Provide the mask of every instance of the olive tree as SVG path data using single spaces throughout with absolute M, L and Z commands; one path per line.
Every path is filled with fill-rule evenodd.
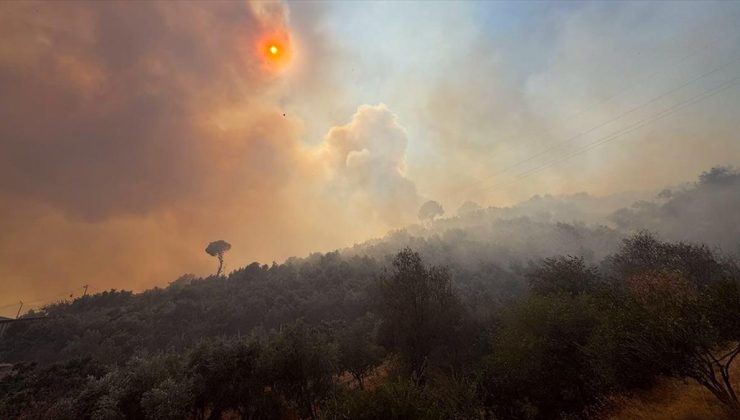
M 730 367 L 740 352 L 740 270 L 735 261 L 717 256 L 705 246 L 685 243 L 663 243 L 645 232 L 627 240 L 621 250 L 610 259 L 611 268 L 618 277 L 627 297 L 623 310 L 639 313 L 641 334 L 634 334 L 621 342 L 620 347 L 635 357 L 652 363 L 656 371 L 665 375 L 694 379 L 709 390 L 730 410 L 740 413 L 740 402 L 730 377 Z M 635 329 L 635 325 L 631 323 L 621 327 Z
M 380 299 L 381 335 L 389 350 L 396 352 L 401 358 L 412 378 L 419 383 L 424 382 L 424 374 L 430 357 L 435 350 L 449 349 L 455 344 L 456 334 L 463 320 L 464 310 L 457 294 L 453 289 L 448 271 L 442 267 L 426 267 L 418 253 L 406 248 L 399 252 L 393 260 L 391 271 L 380 278 Z M 445 351 L 445 359 L 449 357 L 449 352 Z

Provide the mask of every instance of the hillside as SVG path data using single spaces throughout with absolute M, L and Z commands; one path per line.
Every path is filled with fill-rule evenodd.
M 731 215 L 686 231 L 689 238 L 704 231 L 710 245 L 661 239 L 679 234 L 676 222 L 689 223 L 697 196 L 706 203 L 702 210 L 714 216 L 729 211 L 725 198 L 739 191 L 738 173 L 725 169 L 705 173 L 697 183 L 654 202 L 606 213 L 604 225 L 562 221 L 541 209 L 528 214 L 532 201 L 511 209 L 483 209 L 417 226 L 347 249 L 269 265 L 251 264 L 225 275 L 200 278 L 187 274 L 165 286 L 140 293 L 112 290 L 52 304 L 27 316 L 45 316 L 45 320 L 10 324 L 0 345 L 0 362 L 15 364 L 13 372 L 0 381 L 0 418 L 166 418 L 235 416 L 245 418 L 541 418 L 612 415 L 616 418 L 649 418 L 659 411 L 673 418 L 708 418 L 735 409 L 732 384 L 738 382 L 738 365 L 730 363 L 740 351 L 740 266 L 727 249 L 735 232 Z M 636 221 L 647 219 L 660 236 L 646 232 L 630 233 L 626 212 Z M 562 209 L 596 198 L 582 197 L 535 199 L 563 201 Z M 722 372 L 732 376 L 732 382 L 723 380 Z M 620 222 L 608 224 L 618 214 Z

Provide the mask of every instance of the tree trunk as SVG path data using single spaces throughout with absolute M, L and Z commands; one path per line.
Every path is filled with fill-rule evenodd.
M 734 389 L 732 383 L 729 370 L 734 359 L 740 352 L 740 343 L 727 354 L 718 358 L 711 351 L 707 350 L 698 355 L 700 361 L 694 379 L 710 391 L 731 413 L 737 414 L 740 419 L 740 402 Z
M 221 275 L 221 273 L 223 265 L 223 255 L 221 254 L 218 255 L 219 264 L 216 276 L 218 276 L 217 277 Z

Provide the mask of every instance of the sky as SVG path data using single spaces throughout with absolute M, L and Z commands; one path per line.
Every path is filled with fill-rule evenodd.
M 485 206 L 508 206 L 537 194 L 571 194 L 584 191 L 598 196 L 655 189 L 687 182 L 714 165 L 740 165 L 740 86 L 740 3 L 730 2 L 163 2 L 6 2 L 0 4 L 0 314 L 7 315 L 21 299 L 30 307 L 81 293 L 86 283 L 93 292 L 111 288 L 133 290 L 165 285 L 185 272 L 203 276 L 215 272 L 218 262 L 203 251 L 210 240 L 224 239 L 233 245 L 226 257 L 227 271 L 257 261 L 265 263 L 351 245 L 414 222 L 420 205 L 433 198 L 451 214 L 467 199 Z

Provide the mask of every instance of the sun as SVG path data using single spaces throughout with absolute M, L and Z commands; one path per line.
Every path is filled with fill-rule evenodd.
M 263 49 L 265 56 L 268 60 L 275 61 L 279 60 L 283 58 L 284 52 L 284 48 L 283 44 L 275 40 L 265 42 Z
M 264 34 L 257 39 L 256 50 L 257 56 L 263 64 L 263 68 L 268 72 L 280 72 L 286 69 L 292 61 L 294 53 L 290 35 L 286 32 L 272 32 Z

